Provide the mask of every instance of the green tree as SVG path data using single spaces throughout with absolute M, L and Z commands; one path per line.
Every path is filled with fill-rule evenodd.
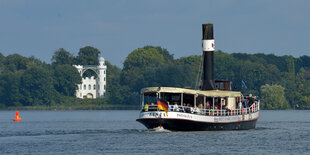
M 310 107 L 310 81 L 308 80 L 307 79 L 305 75 L 307 74 L 306 70 L 303 68 L 302 67 L 296 76 L 296 89 L 295 96 L 296 108 L 301 109 L 309 109 Z
M 19 70 L 26 70 L 32 63 L 30 60 L 25 57 L 22 56 L 18 54 L 11 54 L 13 55 L 8 55 L 5 60 L 4 64 L 9 71 L 14 72 L 18 71 Z
M 234 56 L 233 57 L 240 61 L 249 61 L 253 62 L 257 64 L 257 63 L 264 64 L 270 64 L 274 65 L 282 72 L 286 71 L 287 69 L 286 65 L 286 61 L 285 60 L 287 56 L 281 56 L 283 57 L 276 56 L 273 54 L 268 54 L 268 55 L 261 53 L 256 54 L 252 55 L 253 54 L 238 53 L 234 53 L 230 55 Z
M 290 107 L 288 102 L 285 97 L 285 91 L 284 93 L 285 88 L 280 85 L 271 85 L 267 84 L 262 86 L 261 87 L 261 107 L 264 109 L 289 109 Z
M 189 79 L 184 79 L 184 78 L 179 82 L 183 81 L 181 82 L 185 84 L 181 86 L 184 87 L 189 87 L 195 89 L 199 89 L 199 85 L 201 78 L 203 69 L 202 66 L 202 60 L 203 62 L 202 56 L 194 55 L 195 56 L 182 57 L 174 61 L 174 67 L 172 68 L 179 70 L 179 71 L 183 70 L 185 74 L 179 76 L 183 77 L 181 76 L 185 76 Z M 186 82 L 185 81 L 185 80 L 190 80 Z M 173 70 L 172 72 L 169 73 L 173 73 Z M 179 74 L 181 74 L 180 72 Z
M 78 87 L 77 85 L 82 83 L 82 80 L 80 75 L 76 68 L 70 65 L 53 65 L 54 73 L 54 82 L 55 80 L 54 86 L 56 90 L 60 93 L 65 96 L 75 96 L 75 93 Z
M 120 68 L 116 66 L 111 64 L 110 62 L 106 61 L 107 69 L 107 85 L 106 83 L 107 89 L 107 102 L 110 104 L 120 104 L 133 105 L 138 104 L 138 100 L 139 98 L 137 94 L 133 92 L 132 91 L 127 85 L 121 85 L 120 82 L 121 69 Z
M 74 56 L 70 53 L 64 49 L 62 48 L 61 48 L 54 52 L 54 56 L 53 54 L 51 61 L 52 59 L 52 64 L 64 65 L 65 64 L 71 65 L 73 64 Z
M 170 63 L 174 60 L 173 55 L 174 54 L 170 54 L 168 50 L 159 46 L 153 46 L 147 45 L 149 46 L 144 46 L 143 49 L 148 50 L 152 49 L 156 49 L 161 55 L 163 55 L 164 58 L 166 63 Z
M 218 50 L 215 54 L 215 79 L 228 80 L 232 81 L 233 89 L 237 90 L 241 90 L 245 94 L 253 93 L 252 94 L 260 95 L 260 87 L 265 84 L 278 84 L 281 79 L 281 73 L 276 65 L 268 63 L 269 59 L 267 59 L 266 55 L 262 54 L 257 54 L 253 55 L 240 53 L 228 54 Z M 241 88 L 241 81 L 245 81 L 247 88 Z
M 116 66 L 112 65 L 110 62 L 106 61 L 105 60 L 105 64 L 107 65 L 107 70 L 106 74 L 107 78 L 107 83 L 106 85 L 107 89 L 107 93 L 108 103 L 111 104 L 120 104 L 124 103 L 124 100 L 121 98 L 124 98 L 125 94 L 127 94 L 127 92 L 124 93 L 124 94 L 119 91 L 124 90 L 120 84 L 120 79 L 121 69 Z
M 195 81 L 195 77 L 192 72 L 191 67 L 190 65 L 171 65 L 163 64 L 156 67 L 152 67 L 152 66 L 145 69 L 143 73 L 139 76 L 137 81 L 138 81 L 134 87 L 136 91 L 138 91 L 143 88 L 146 87 L 157 87 L 161 86 L 166 87 L 182 87 L 180 88 L 188 87 L 186 88 L 194 86 Z
M 21 106 L 20 100 L 24 97 L 23 96 L 20 92 L 19 88 L 20 84 L 20 73 L 18 72 L 16 73 L 9 72 L 1 74 L 0 75 L 0 103 L 7 106 Z
M 182 57 L 174 61 L 174 64 L 177 65 L 189 65 L 191 67 L 191 71 L 198 74 L 198 72 L 202 71 L 203 67 L 202 69 L 202 56 L 199 56 L 196 55 L 192 56 Z
M 5 58 L 5 57 L 0 51 L 0 64 L 2 64 L 4 62 Z
M 283 77 L 281 81 L 281 85 L 282 85 L 286 88 L 285 91 L 286 95 L 285 95 L 288 101 L 291 105 L 291 106 L 295 108 L 296 106 L 295 97 L 297 88 L 296 85 L 295 69 L 294 58 L 291 56 L 287 56 L 285 62 L 286 60 L 287 70 L 286 72 L 282 72 L 282 77 Z
M 243 66 L 239 64 L 245 62 L 243 61 L 239 61 L 239 63 L 235 63 L 238 61 L 236 59 L 229 54 L 225 53 L 221 51 L 217 51 L 216 53 L 215 51 L 214 62 L 214 76 L 216 80 L 228 80 L 233 81 L 233 84 L 237 84 L 238 83 L 238 88 L 239 90 L 241 85 L 239 85 L 239 84 L 242 80 L 246 81 L 246 79 L 244 79 L 244 72 L 242 67 Z
M 89 46 L 85 46 L 87 47 L 80 48 L 80 50 L 77 57 L 76 56 L 75 64 L 82 65 L 98 65 L 99 63 L 98 56 L 99 56 L 101 52 L 96 48 Z
M 26 106 L 36 105 L 51 105 L 55 104 L 55 100 L 57 93 L 54 88 L 53 85 L 53 81 L 52 76 L 50 71 L 45 68 L 36 66 L 33 66 L 25 71 L 23 75 L 21 77 L 21 81 L 20 85 L 21 93 L 25 96 L 22 100 L 22 104 Z
M 306 70 L 310 70 L 310 56 L 303 55 L 305 56 L 301 56 L 299 59 L 301 60 L 302 64 L 302 68 L 305 68 Z
M 2 54 L 1 52 L 0 55 L 0 75 L 3 71 L 4 73 L 5 67 L 3 64 L 5 60 L 5 58 Z
M 305 80 L 303 92 L 303 96 L 307 96 L 310 97 L 310 70 L 306 70 L 302 73 L 304 73 L 304 78 Z
M 162 55 L 154 48 L 147 49 L 147 50 L 143 48 L 140 48 L 135 50 L 129 54 L 124 62 L 124 65 L 121 76 L 121 83 L 130 87 L 133 88 L 137 81 L 137 79 L 144 71 L 146 67 L 152 66 L 156 67 L 160 64 L 164 63 L 165 60 L 163 55 Z
M 46 65 L 44 66 L 48 65 L 46 63 L 41 61 L 41 60 L 38 59 L 33 56 L 32 56 L 27 59 L 31 62 L 29 63 L 28 64 L 27 68 L 29 68 L 33 66 L 42 66 Z

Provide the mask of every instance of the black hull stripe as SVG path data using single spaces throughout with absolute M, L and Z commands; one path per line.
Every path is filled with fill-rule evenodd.
M 231 123 L 204 123 L 178 119 L 138 119 L 140 120 L 136 120 L 141 123 L 149 129 L 152 129 L 161 126 L 165 129 L 167 129 L 173 131 L 208 131 L 227 130 L 243 130 L 254 129 L 256 126 L 257 119 L 255 120 L 239 122 Z

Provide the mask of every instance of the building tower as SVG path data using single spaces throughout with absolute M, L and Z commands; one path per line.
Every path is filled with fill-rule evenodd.
M 100 57 L 99 60 L 99 65 L 97 67 L 97 76 L 98 74 L 97 83 L 97 96 L 102 97 L 102 98 L 106 96 L 106 70 L 107 68 L 105 64 L 105 59 L 102 57 Z
M 106 72 L 107 66 L 105 65 L 105 61 L 103 57 L 100 57 L 99 60 L 99 65 L 97 66 L 89 65 L 85 66 L 81 65 L 74 65 L 72 66 L 76 67 L 82 78 L 82 84 L 80 84 L 79 83 L 78 88 L 76 91 L 76 97 L 79 98 L 104 98 L 106 95 Z M 97 78 L 93 77 L 95 76 L 87 77 L 83 78 L 83 74 L 88 70 L 91 70 L 95 72 L 97 74 Z

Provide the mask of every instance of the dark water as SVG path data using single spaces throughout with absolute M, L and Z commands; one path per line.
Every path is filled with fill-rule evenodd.
M 147 154 L 248 154 L 310 154 L 310 111 L 261 111 L 262 116 L 257 123 L 257 129 L 244 131 L 216 131 L 194 132 L 167 132 L 149 131 L 143 126 L 134 120 L 138 117 L 138 111 L 20 111 L 22 122 L 12 122 L 15 115 L 15 111 L 0 111 L 0 153 L 3 154 Z

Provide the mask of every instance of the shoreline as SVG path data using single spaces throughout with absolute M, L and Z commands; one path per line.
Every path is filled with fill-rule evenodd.
M 139 110 L 140 108 L 140 106 L 136 105 L 73 105 L 69 106 L 69 105 L 67 106 L 30 106 L 12 107 L 6 107 L 0 108 L 0 111 L 7 110 Z
M 12 107 L 2 107 L 1 106 L 0 111 L 15 111 L 19 110 L 28 111 L 34 110 L 33 111 L 39 110 L 54 111 L 60 110 L 67 111 L 73 110 L 71 111 L 78 110 L 141 110 L 141 107 L 137 105 L 87 105 L 83 106 L 79 105 L 73 105 L 69 106 L 30 106 Z M 306 110 L 306 111 L 310 110 L 310 109 L 262 109 L 260 110 L 267 111 L 292 111 L 296 110 L 298 111 L 302 111 Z

